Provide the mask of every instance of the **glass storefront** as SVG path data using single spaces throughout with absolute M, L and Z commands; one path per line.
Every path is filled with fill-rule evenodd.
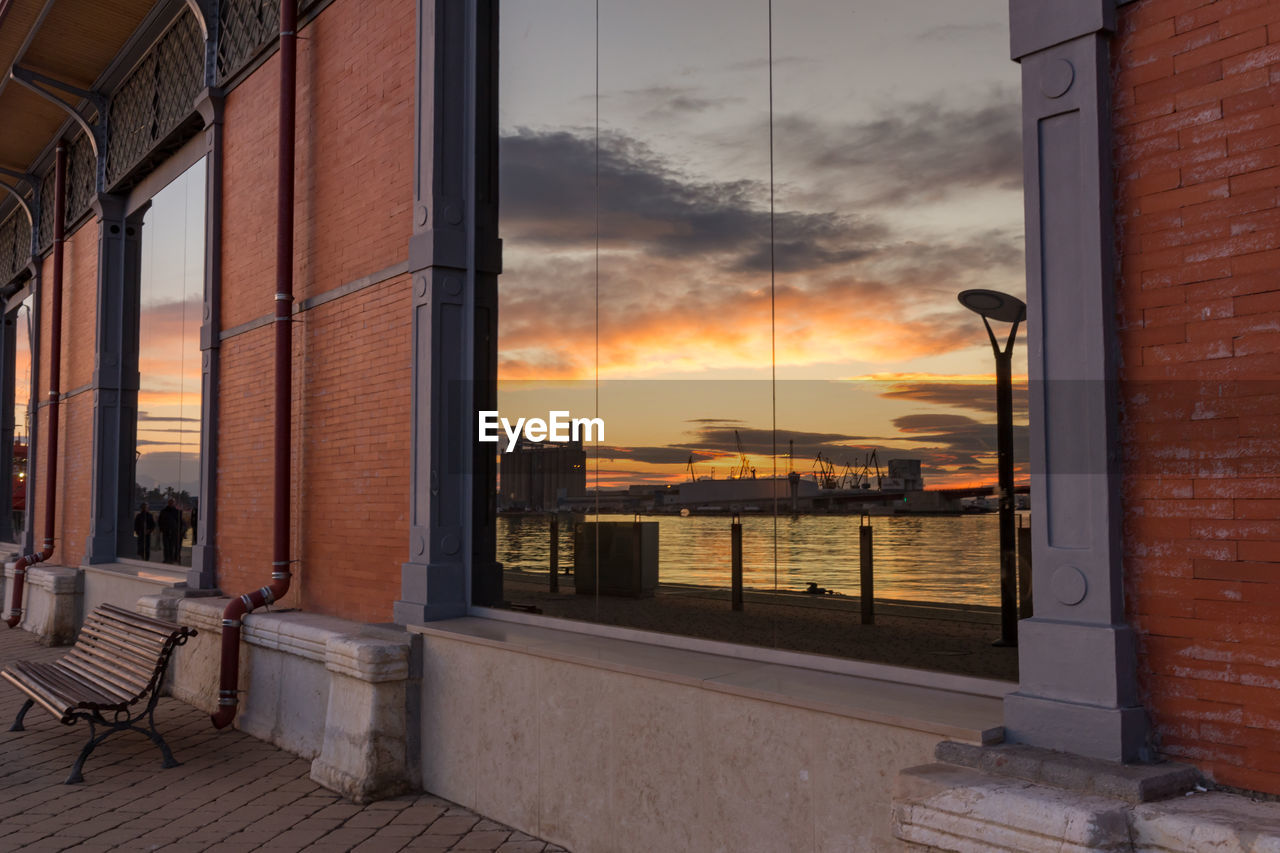
M 519 419 L 569 419 L 566 441 L 498 428 L 498 551 L 508 603 L 552 616 L 995 677 L 1016 678 L 1016 651 L 991 647 L 999 632 L 1000 546 L 995 509 L 996 441 L 993 355 L 981 320 L 957 302 L 958 292 L 976 287 L 1024 295 L 1019 68 L 1007 60 L 1007 3 L 783 0 L 745 5 L 735 0 L 644 3 L 520 0 L 503 4 L 500 57 L 500 210 L 505 266 L 500 279 L 498 414 L 514 429 Z M 1026 502 L 1025 350 L 1015 348 L 1017 483 Z M 861 608 L 863 553 L 869 540 L 876 607 L 872 626 Z

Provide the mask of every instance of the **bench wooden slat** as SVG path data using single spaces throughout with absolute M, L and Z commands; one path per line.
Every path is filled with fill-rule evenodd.
M 59 708 L 60 702 L 57 697 L 49 696 L 46 691 L 37 687 L 35 683 L 6 669 L 0 675 L 16 687 L 33 701 L 62 721 L 65 721 L 67 712 L 65 708 Z
M 163 645 L 168 639 L 169 635 L 160 633 L 147 626 L 134 625 L 114 618 L 105 618 L 94 621 L 93 625 L 101 629 L 109 630 L 123 636 L 128 636 L 141 643 Z
M 104 671 L 98 667 L 73 658 L 69 655 L 58 661 L 58 666 L 68 674 L 95 685 L 105 694 L 116 697 L 114 703 L 126 704 L 135 699 L 139 692 L 134 685 L 120 679 L 116 674 Z
M 73 652 L 58 662 L 67 670 L 81 675 L 87 679 L 91 676 L 105 681 L 117 691 L 122 693 L 126 701 L 135 701 L 140 695 L 145 693 L 150 680 L 148 676 L 140 676 L 135 673 L 121 669 L 110 662 L 104 662 L 100 659 L 88 658 L 77 652 Z
M 73 668 L 65 666 L 64 661 L 58 661 L 42 674 L 50 683 L 60 685 L 59 689 L 69 706 L 76 706 L 82 703 L 115 707 L 122 707 L 131 696 L 111 686 L 88 678 Z
M 117 708 L 122 704 L 120 698 L 96 685 L 85 682 L 66 671 L 53 666 L 35 675 L 30 676 L 32 680 L 42 684 L 52 697 L 57 698 L 57 704 L 66 713 L 84 702 L 90 702 L 97 706 Z
M 156 635 L 165 641 L 174 635 L 175 623 L 170 623 L 137 614 L 109 605 L 101 605 L 100 617 L 105 620 L 111 621 L 139 632 L 144 632 Z
M 147 678 L 154 672 L 154 661 L 163 649 L 157 649 L 155 654 L 148 657 L 115 637 L 97 634 L 94 629 L 84 629 L 76 645 L 76 649 L 91 657 L 101 657 L 109 661 L 114 661 Z
M 58 716 L 64 716 L 80 701 L 84 699 L 104 705 L 114 705 L 116 701 L 111 695 L 102 691 L 93 685 L 88 685 L 76 679 L 66 672 L 57 668 L 55 664 L 33 664 L 27 663 L 25 667 L 16 668 L 14 673 L 33 688 L 45 701 L 58 709 Z M 35 695 L 30 691 L 26 691 L 31 695 Z

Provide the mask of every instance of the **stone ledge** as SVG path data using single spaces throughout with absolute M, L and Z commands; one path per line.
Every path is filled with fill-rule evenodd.
M 330 671 L 371 683 L 391 681 L 403 681 L 409 677 L 409 644 L 407 639 L 401 642 L 389 642 L 377 638 L 342 636 L 329 639 L 326 645 L 325 660 L 326 668 Z
M 72 595 L 81 591 L 81 576 L 79 572 L 70 568 L 54 566 L 49 567 L 41 566 L 31 567 L 27 574 L 27 584 L 35 588 L 57 595 Z
M 1223 793 L 1207 793 L 1139 806 L 1133 810 L 1130 819 L 1134 850 L 1143 853 L 1267 853 L 1280 852 L 1280 804 L 1252 801 L 1240 795 Z
M 1173 763 L 1149 765 L 1125 765 L 1018 744 L 980 746 L 943 740 L 935 749 L 935 757 L 941 762 L 982 771 L 997 776 L 1016 778 L 1082 794 L 1091 794 L 1123 800 L 1132 804 L 1140 804 L 1168 798 L 1191 791 L 1200 781 L 1200 773 L 1192 766 Z
M 989 851 L 1049 851 L 1075 853 L 1130 850 L 1125 804 L 1112 799 L 1063 791 L 1008 777 L 995 777 L 972 769 L 940 764 L 903 769 L 895 782 L 892 818 L 894 835 L 908 844 L 906 850 L 933 849 L 963 853 L 985 853 Z
M 1096 851 L 1116 853 L 1280 853 L 1280 804 L 1252 801 L 1241 795 L 1222 793 L 1192 793 L 1159 801 L 1142 803 L 1079 789 L 1082 769 L 1100 763 L 1054 753 L 1013 748 L 1014 760 L 1000 761 L 998 753 L 1011 752 L 1011 748 L 958 748 L 964 745 L 942 744 L 938 751 L 941 756 L 992 766 L 993 770 L 949 763 L 912 767 L 901 771 L 895 781 L 892 816 L 893 835 L 903 844 L 899 849 L 919 853 L 983 853 L 994 850 L 1054 853 Z M 1143 787 L 1142 778 L 1102 784 L 1130 794 L 1151 794 L 1165 782 Z M 1032 771 L 1059 778 L 1073 777 L 1077 787 L 1065 788 L 1022 778 Z M 1182 768 L 1176 768 L 1168 778 L 1181 778 Z

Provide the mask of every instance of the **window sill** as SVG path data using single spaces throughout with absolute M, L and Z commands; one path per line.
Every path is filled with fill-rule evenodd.
M 473 616 L 409 626 L 411 632 L 653 679 L 672 682 L 728 694 L 935 734 L 940 737 L 984 744 L 1002 741 L 1002 695 L 1017 689 L 1017 684 L 874 664 L 623 629 L 475 608 Z
M 123 560 L 112 563 L 81 564 L 80 569 L 86 572 L 99 572 L 107 574 L 128 576 L 144 581 L 170 586 L 185 585 L 187 578 L 187 570 L 183 567 L 170 567 L 165 565 L 140 561 Z

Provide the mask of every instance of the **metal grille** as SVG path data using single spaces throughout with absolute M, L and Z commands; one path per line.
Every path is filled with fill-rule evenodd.
M 224 0 L 219 9 L 220 35 L 217 53 L 217 81 L 220 86 L 245 67 L 256 55 L 279 35 L 279 0 Z
M 39 243 L 38 250 L 42 253 L 51 247 L 53 236 L 53 220 L 55 171 L 52 165 L 41 181 L 40 199 L 41 199 L 39 222 Z
M 79 219 L 89 210 L 96 196 L 96 159 L 92 145 L 87 135 L 81 134 L 71 143 L 68 152 L 66 220 L 64 224 L 68 227 Z
M 16 274 L 25 262 L 27 253 L 20 255 L 19 248 L 21 244 L 18 232 L 18 220 L 26 221 L 25 215 L 20 209 L 15 209 L 11 214 L 0 226 L 0 284 L 7 284 Z
M 202 32 L 193 13 L 186 8 L 112 96 L 110 108 L 111 139 L 107 159 L 106 184 L 113 188 L 192 116 L 196 97 L 204 83 L 204 44 Z

